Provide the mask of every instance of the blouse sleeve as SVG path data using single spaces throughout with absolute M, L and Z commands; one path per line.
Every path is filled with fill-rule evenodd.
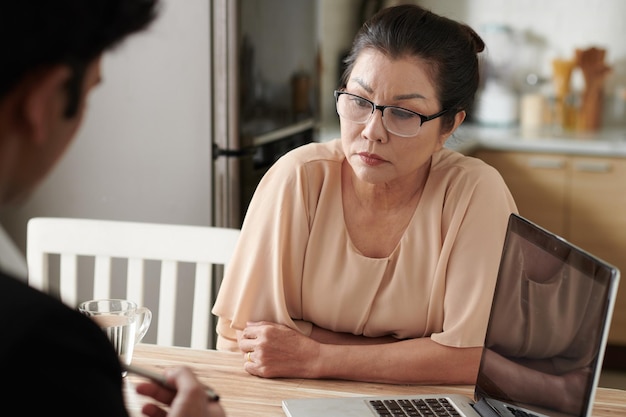
M 294 156 L 287 154 L 273 165 L 260 182 L 248 208 L 237 247 L 227 268 L 212 312 L 217 316 L 218 350 L 237 350 L 236 331 L 244 328 L 247 321 L 267 320 L 286 325 L 310 335 L 312 324 L 291 318 L 302 317 L 300 297 L 302 282 L 294 277 L 302 277 L 303 260 L 309 233 L 309 216 L 312 209 L 306 197 L 308 184 L 305 166 L 296 165 Z
M 448 182 L 451 186 L 446 192 L 442 216 L 443 254 L 448 254 L 443 283 L 443 328 L 441 332 L 434 332 L 431 336 L 432 340 L 448 346 L 482 346 L 484 341 L 509 215 L 517 210 L 513 197 L 501 176 L 496 170 L 479 160 L 465 172 L 448 171 L 446 175 L 457 175 L 457 180 Z

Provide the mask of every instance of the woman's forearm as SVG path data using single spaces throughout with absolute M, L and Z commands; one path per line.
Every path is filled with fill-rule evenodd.
M 482 348 L 458 348 L 440 345 L 428 338 L 398 341 L 390 344 L 383 342 L 376 344 L 321 344 L 316 368 L 317 378 L 330 378 L 401 384 L 475 384 Z
M 446 346 L 436 343 L 427 337 L 423 338 L 400 340 L 390 337 L 372 338 L 332 332 L 318 328 L 313 328 L 310 335 L 305 335 L 287 326 L 270 322 L 251 322 L 238 335 L 239 348 L 245 355 L 244 368 L 251 374 L 268 378 L 283 377 L 340 379 L 400 384 L 475 384 L 482 347 L 460 348 Z

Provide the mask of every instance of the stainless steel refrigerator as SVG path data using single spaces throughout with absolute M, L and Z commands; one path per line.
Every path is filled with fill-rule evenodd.
M 282 155 L 292 149 L 315 140 L 317 112 L 318 71 L 315 0 L 214 0 L 212 11 L 213 102 L 212 114 L 213 136 L 213 219 L 216 226 L 240 227 L 249 202 L 260 179 L 270 166 Z

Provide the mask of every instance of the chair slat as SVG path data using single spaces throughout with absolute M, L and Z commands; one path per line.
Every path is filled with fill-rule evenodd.
M 176 283 L 178 273 L 176 261 L 162 261 L 159 300 L 159 316 L 157 332 L 157 344 L 169 346 L 173 345 L 174 339 L 174 322 L 177 290 Z
M 61 298 L 64 302 L 72 307 L 77 307 L 77 261 L 78 257 L 76 255 L 64 253 L 60 255 L 60 294 Z
M 32 256 L 28 270 L 28 276 L 27 281 L 29 285 L 44 292 L 49 292 L 49 254 L 44 252 L 37 252 L 35 256 Z
M 94 299 L 110 298 L 111 280 L 111 267 L 112 259 L 108 256 L 99 255 L 95 257 L 94 274 Z
M 137 303 L 140 307 L 144 305 L 144 266 L 145 264 L 143 259 L 135 258 L 128 259 L 127 272 L 127 283 L 126 298 Z
M 191 330 L 191 348 L 202 348 L 207 345 L 209 328 L 210 310 L 211 303 L 207 303 L 207 300 L 212 300 L 212 265 L 208 263 L 197 263 L 196 268 L 195 275 L 194 294 L 192 320 L 194 324 Z

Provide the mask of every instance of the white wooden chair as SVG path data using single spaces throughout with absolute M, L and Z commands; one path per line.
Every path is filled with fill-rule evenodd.
M 154 312 L 149 334 L 156 328 L 156 345 L 175 346 L 175 326 L 189 326 L 190 342 L 176 343 L 176 345 L 204 348 L 212 347 L 215 338 L 210 311 L 213 301 L 213 293 L 219 284 L 214 265 L 227 265 L 239 235 L 239 229 L 87 219 L 38 217 L 30 220 L 27 227 L 27 257 L 29 285 L 58 296 L 62 301 L 73 308 L 86 299 L 99 298 L 126 298 L 147 306 Z M 193 308 L 186 299 L 177 304 L 177 291 L 185 277 L 180 273 L 186 263 L 194 265 L 195 275 L 188 266 L 187 293 L 193 280 Z M 146 293 L 151 291 L 154 295 L 158 284 L 158 306 L 146 305 Z M 180 318 L 181 307 L 191 311 L 191 319 Z M 156 267 L 160 264 L 160 272 L 148 273 L 148 261 Z M 85 297 L 79 298 L 79 289 L 84 293 L 84 286 L 93 288 Z M 122 287 L 121 295 L 112 296 L 112 290 L 116 287 Z M 123 267 L 126 262 L 126 273 L 121 273 L 113 265 Z

